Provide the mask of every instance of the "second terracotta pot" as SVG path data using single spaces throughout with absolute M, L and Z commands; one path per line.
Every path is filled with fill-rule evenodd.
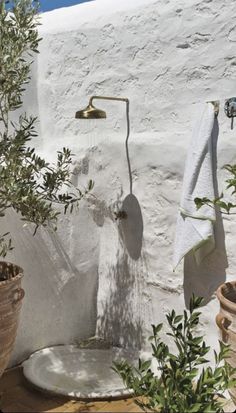
M 220 303 L 220 310 L 216 317 L 216 322 L 220 330 L 221 338 L 223 342 L 230 345 L 230 357 L 228 360 L 229 364 L 236 369 L 236 280 L 231 282 L 227 282 L 223 284 L 218 288 L 217 292 L 217 296 Z M 236 404 L 236 387 L 229 390 L 231 396 L 234 403 Z

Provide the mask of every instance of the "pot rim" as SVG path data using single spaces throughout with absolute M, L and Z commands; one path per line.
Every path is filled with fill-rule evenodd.
M 17 268 L 19 272 L 18 273 L 17 275 L 10 278 L 6 280 L 2 281 L 0 281 L 0 288 L 5 286 L 11 283 L 19 280 L 24 276 L 24 272 L 22 268 L 18 265 L 8 261 L 0 261 L 0 265 L 1 267 L 1 263 L 2 264 L 6 266 L 12 266 Z
M 227 285 L 231 285 L 235 287 L 235 294 L 236 292 L 236 281 L 229 281 L 231 282 L 226 282 L 220 285 L 217 290 L 216 293 L 217 297 L 220 302 L 220 304 L 223 304 L 223 306 L 235 313 L 236 313 L 236 302 L 234 303 L 228 299 L 223 295 L 222 291 L 224 287 L 227 287 Z

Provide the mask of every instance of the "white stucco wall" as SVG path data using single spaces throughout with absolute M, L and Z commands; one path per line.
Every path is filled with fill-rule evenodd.
M 74 161 L 75 183 L 83 184 L 90 178 L 95 180 L 94 197 L 83 202 L 78 213 L 62 218 L 56 235 L 43 230 L 33 239 L 28 228 L 21 229 L 21 223 L 12 216 L 8 221 L 14 233 L 15 250 L 10 258 L 25 268 L 24 286 L 26 293 L 16 345 L 12 363 L 19 362 L 35 350 L 51 344 L 72 342 L 98 333 L 124 345 L 138 346 L 149 333 L 151 323 L 162 322 L 165 312 L 173 308 L 181 311 L 192 292 L 205 296 L 208 302 L 203 311 L 202 326 L 209 344 L 216 346 L 217 334 L 214 319 L 219 307 L 213 291 L 226 279 L 234 279 L 236 270 L 235 241 L 235 219 L 225 219 L 225 238 L 228 261 L 227 270 L 223 232 L 221 246 L 201 268 L 196 268 L 190 257 L 176 272 L 172 272 L 172 259 L 175 225 L 186 153 L 191 135 L 192 126 L 201 106 L 206 100 L 221 99 L 221 109 L 219 117 L 220 133 L 218 148 L 219 186 L 222 181 L 222 165 L 236 160 L 235 130 L 230 131 L 230 123 L 223 113 L 224 98 L 236 95 L 235 80 L 236 11 L 234 1 L 206 0 L 155 1 L 151 0 L 120 1 L 112 0 L 96 0 L 81 5 L 48 13 L 42 16 L 40 55 L 34 65 L 33 81 L 26 97 L 26 110 L 31 110 L 39 116 L 39 136 L 35 141 L 36 148 L 49 159 L 53 159 L 52 153 L 64 146 L 69 146 L 75 155 Z M 93 94 L 124 96 L 130 99 L 131 133 L 129 147 L 133 178 L 133 197 L 129 196 L 129 180 L 125 152 L 125 104 L 100 102 L 98 106 L 107 110 L 108 120 L 80 121 L 74 119 L 75 111 L 87 105 L 88 99 Z M 120 223 L 114 220 L 114 212 L 124 202 L 129 218 Z

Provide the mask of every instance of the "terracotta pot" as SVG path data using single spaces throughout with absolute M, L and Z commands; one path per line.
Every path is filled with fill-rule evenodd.
M 23 270 L 19 267 L 13 264 L 5 262 L 0 262 L 0 378 L 8 364 L 14 344 L 16 336 L 19 319 L 19 315 L 24 294 L 24 291 L 21 287 L 21 282 L 23 275 Z
M 236 281 L 231 282 L 227 282 L 223 284 L 218 288 L 217 292 L 217 296 L 219 300 L 220 304 L 220 311 L 216 317 L 216 322 L 220 330 L 221 338 L 223 342 L 230 345 L 230 356 L 227 360 L 228 363 L 236 369 Z M 229 390 L 231 396 L 234 403 L 236 404 L 236 387 Z

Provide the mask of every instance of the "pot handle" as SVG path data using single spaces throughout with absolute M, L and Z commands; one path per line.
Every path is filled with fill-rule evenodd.
M 232 322 L 229 318 L 224 315 L 220 313 L 216 315 L 216 323 L 217 325 L 227 337 L 229 336 L 229 332 L 228 327 Z M 225 320 L 227 325 L 226 327 L 225 325 Z
M 13 298 L 12 305 L 14 306 L 18 304 L 24 297 L 25 296 L 25 292 L 24 289 L 20 288 L 19 288 L 13 291 Z

